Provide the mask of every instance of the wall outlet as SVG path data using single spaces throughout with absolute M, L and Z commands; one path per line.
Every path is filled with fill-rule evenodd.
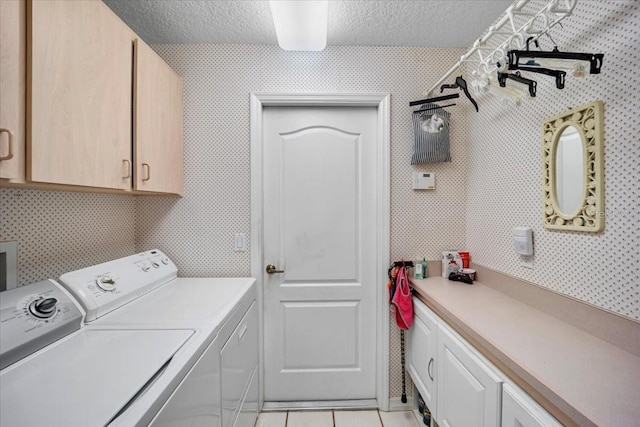
M 521 255 L 520 258 L 520 265 L 525 268 L 532 269 L 534 268 L 534 257 L 533 255 L 525 256 Z

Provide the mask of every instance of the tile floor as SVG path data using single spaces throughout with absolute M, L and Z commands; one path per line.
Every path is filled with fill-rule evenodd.
M 277 412 L 270 412 L 260 413 L 255 427 L 425 427 L 417 423 L 414 415 L 410 411 L 396 412 L 386 412 L 375 410 L 327 410 L 329 411 Z

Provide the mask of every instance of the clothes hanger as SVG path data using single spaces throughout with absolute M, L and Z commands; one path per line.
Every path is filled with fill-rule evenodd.
M 478 113 L 480 111 L 476 102 L 472 97 L 467 87 L 467 83 L 461 75 L 457 76 L 454 84 L 445 84 L 441 85 L 440 90 L 441 94 L 444 89 L 448 89 L 461 88 L 465 94 L 467 98 L 471 101 L 475 108 Z
M 485 94 L 489 94 L 500 99 L 505 106 L 520 106 L 522 103 L 522 99 L 527 95 L 516 88 L 510 87 L 501 87 L 495 78 L 486 74 L 487 73 L 474 72 L 476 78 L 470 82 L 474 90 L 474 95 L 479 96 Z
M 457 94 L 452 94 L 424 99 L 410 102 L 409 105 L 412 106 L 421 105 L 429 103 L 433 103 L 441 101 L 453 99 L 461 97 L 460 96 L 460 95 L 456 93 Z
M 545 68 L 538 66 L 520 66 L 512 67 L 510 63 L 508 69 L 512 70 L 513 69 L 531 72 L 541 74 L 543 74 L 555 77 L 556 83 L 556 87 L 559 89 L 564 89 L 566 73 L 566 71 L 561 70 L 557 70 Z
M 512 102 L 516 106 L 520 106 L 524 97 L 528 95 L 520 90 L 520 88 L 508 87 L 502 87 L 491 77 L 487 86 L 486 85 L 487 92 L 503 100 L 503 103 L 508 103 Z
M 442 105 L 444 106 L 437 105 L 427 108 L 414 111 L 413 110 L 413 114 L 416 114 L 421 113 L 427 111 L 439 109 L 443 109 L 451 106 L 455 106 L 457 104 L 455 103 L 450 103 L 452 104 Z
M 532 98 L 536 96 L 537 81 L 529 79 L 521 76 L 519 70 L 514 73 L 502 72 L 499 69 L 497 72 L 497 77 L 500 87 L 505 88 L 506 86 L 506 80 L 510 79 L 528 86 L 529 94 Z
M 509 68 L 511 70 L 518 69 L 536 72 L 528 68 L 531 64 L 535 66 L 541 65 L 535 63 L 534 59 L 538 58 L 549 59 L 556 59 L 572 61 L 584 61 L 590 63 L 590 74 L 599 74 L 601 70 L 603 58 L 604 54 L 597 54 L 570 52 L 560 52 L 555 41 L 547 31 L 546 35 L 552 42 L 554 46 L 553 51 L 536 51 L 530 50 L 530 42 L 533 41 L 536 47 L 540 47 L 537 39 L 533 37 L 529 37 L 526 41 L 526 50 L 512 50 L 507 53 Z M 559 87 L 558 78 L 556 75 L 556 84 L 561 90 L 564 86 L 564 75 L 562 78 L 562 87 Z M 520 63 L 521 59 L 526 59 L 525 64 Z M 540 68 L 544 70 L 549 68 Z
M 599 74 L 601 70 L 604 54 L 597 54 L 570 52 L 562 52 L 558 51 L 556 46 L 553 51 L 540 51 L 518 50 L 512 50 L 507 52 L 509 67 L 510 70 L 520 69 L 530 71 L 528 66 L 526 64 L 520 64 L 521 58 L 526 58 L 526 60 L 538 58 L 563 59 L 570 60 L 576 60 L 589 62 L 590 66 L 589 70 L 590 74 Z

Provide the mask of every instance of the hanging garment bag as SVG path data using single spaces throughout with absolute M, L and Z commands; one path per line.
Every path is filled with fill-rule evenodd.
M 451 162 L 449 131 L 450 113 L 443 109 L 436 104 L 424 104 L 421 109 L 416 112 L 412 112 L 412 118 L 414 134 L 414 148 L 411 160 L 411 164 L 424 164 L 442 162 Z

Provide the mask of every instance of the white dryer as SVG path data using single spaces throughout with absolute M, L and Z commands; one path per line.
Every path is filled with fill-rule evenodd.
M 195 331 L 195 338 L 203 344 L 196 354 L 199 359 L 168 398 L 161 399 L 164 403 L 162 407 L 154 407 L 145 414 L 133 415 L 146 407 L 142 405 L 129 411 L 130 416 L 143 418 L 155 426 L 194 426 L 253 427 L 258 413 L 258 325 L 255 278 L 177 278 L 177 269 L 171 260 L 158 250 L 153 250 L 62 275 L 60 281 L 79 301 L 87 312 L 87 324 L 93 329 L 116 329 L 131 328 L 145 330 L 161 330 L 190 329 Z M 125 305 L 111 301 L 132 301 Z M 119 306 L 118 310 L 107 310 L 113 305 Z M 106 281 L 108 290 L 101 288 Z

